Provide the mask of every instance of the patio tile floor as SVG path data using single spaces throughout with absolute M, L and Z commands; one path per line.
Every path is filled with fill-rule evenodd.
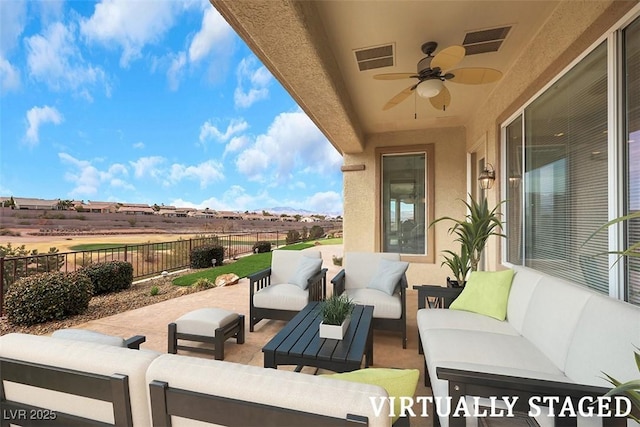
M 127 338 L 134 335 L 146 335 L 146 341 L 140 348 L 154 350 L 163 353 L 167 352 L 167 325 L 184 314 L 193 310 L 206 307 L 218 307 L 244 314 L 246 318 L 245 344 L 237 345 L 234 339 L 227 340 L 225 344 L 225 361 L 259 366 L 263 366 L 263 357 L 262 348 L 287 322 L 272 320 L 263 320 L 257 325 L 253 333 L 249 332 L 249 281 L 244 277 L 238 284 L 194 293 L 108 317 L 88 322 L 75 327 L 121 336 Z M 374 367 L 417 368 L 421 374 L 415 396 L 430 396 L 431 390 L 423 386 L 424 372 L 424 361 L 422 356 L 418 354 L 418 335 L 416 322 L 417 302 L 417 292 L 410 288 L 414 284 L 409 284 L 407 295 L 407 328 L 408 340 L 407 349 L 402 350 L 401 339 L 397 334 L 376 330 L 374 334 Z M 341 268 L 332 264 L 332 255 L 342 256 L 342 246 L 338 245 L 330 246 L 320 246 L 324 262 L 323 267 L 328 267 L 327 286 L 329 293 L 332 287 L 330 281 Z M 431 419 L 418 417 L 411 420 L 411 426 L 432 426 Z M 180 351 L 180 354 L 187 354 L 196 357 L 213 357 L 194 352 Z M 302 373 L 313 373 L 315 369 L 305 368 Z M 420 408 L 416 406 L 415 410 L 419 414 Z M 317 250 L 315 247 L 306 250 Z

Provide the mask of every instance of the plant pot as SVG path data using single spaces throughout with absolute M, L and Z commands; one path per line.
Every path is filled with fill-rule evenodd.
M 457 280 L 453 280 L 449 278 L 451 277 L 447 277 L 447 287 L 456 288 L 464 287 L 466 283 L 467 282 L 462 282 L 462 284 L 460 284 Z
M 320 338 L 324 338 L 340 340 L 343 339 L 347 329 L 350 322 L 350 317 L 347 317 L 342 323 L 341 325 L 333 325 L 325 324 L 322 321 L 319 326 L 319 334 Z

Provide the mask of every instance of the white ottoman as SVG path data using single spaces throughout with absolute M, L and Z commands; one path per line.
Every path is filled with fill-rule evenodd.
M 57 330 L 50 335 L 55 338 L 92 342 L 120 347 L 127 347 L 133 349 L 139 349 L 141 344 L 145 342 L 146 338 L 140 335 L 137 335 L 126 340 L 120 337 L 105 334 L 98 332 L 82 329 L 69 328 Z
M 168 352 L 174 354 L 179 350 L 187 350 L 214 354 L 215 359 L 224 361 L 224 343 L 228 338 L 235 337 L 238 344 L 244 344 L 244 315 L 218 308 L 203 308 L 188 313 L 168 325 Z M 214 345 L 213 349 L 208 348 L 178 345 L 178 340 L 183 340 L 210 343 Z

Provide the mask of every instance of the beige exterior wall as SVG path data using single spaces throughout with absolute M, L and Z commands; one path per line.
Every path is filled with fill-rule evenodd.
M 434 144 L 435 158 L 435 194 L 434 213 L 435 219 L 445 215 L 456 217 L 465 216 L 464 206 L 460 200 L 466 198 L 466 181 L 465 128 L 442 128 L 419 131 L 396 132 L 374 135 L 367 138 L 365 151 L 360 154 L 344 154 L 344 165 L 366 165 L 364 170 L 343 172 L 344 200 L 344 251 L 381 251 L 376 245 L 376 235 L 379 231 L 380 225 L 376 223 L 376 212 L 379 208 L 376 204 L 376 166 L 375 151 L 376 147 L 403 146 L 421 144 Z M 435 229 L 435 263 L 412 263 L 407 274 L 409 284 L 444 284 L 449 272 L 448 267 L 440 267 L 441 260 L 440 252 L 445 249 L 455 249 L 447 230 L 449 226 L 444 222 L 437 225 Z

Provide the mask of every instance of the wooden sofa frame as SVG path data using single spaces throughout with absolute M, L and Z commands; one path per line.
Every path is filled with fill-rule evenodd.
M 294 310 L 284 310 L 259 307 L 255 307 L 253 302 L 254 296 L 258 291 L 271 285 L 271 268 L 267 268 L 252 275 L 248 276 L 250 283 L 250 312 L 249 329 L 252 333 L 256 324 L 264 319 L 286 320 L 290 320 L 300 311 Z M 323 301 L 326 297 L 326 276 L 327 268 L 323 268 L 308 280 L 309 302 L 316 301 Z
M 132 418 L 128 379 L 127 375 L 115 374 L 108 376 L 88 373 L 5 358 L 0 358 L 0 406 L 3 412 L 0 422 L 1 427 L 7 427 L 12 424 L 27 426 L 36 425 L 69 426 L 103 426 L 112 425 L 106 423 L 40 407 L 14 402 L 7 400 L 4 388 L 4 381 L 12 382 L 75 395 L 103 401 L 111 403 L 113 407 L 114 426 L 133 426 Z
M 527 402 L 531 396 L 557 396 L 562 399 L 569 397 L 575 405 L 578 400 L 583 397 L 594 397 L 602 396 L 608 392 L 607 388 L 588 385 L 553 381 L 496 374 L 439 367 L 436 373 L 438 378 L 447 380 L 449 389 L 448 394 L 455 403 L 460 397 L 469 395 L 487 398 L 493 396 L 517 396 L 519 403 Z M 418 292 L 418 308 L 423 309 L 427 307 L 443 309 L 448 309 L 450 305 L 458 296 L 464 288 L 447 288 L 431 285 L 413 286 Z M 556 427 L 577 427 L 577 418 L 567 417 L 555 417 L 554 422 Z M 603 418 L 603 427 L 627 427 L 626 418 Z M 462 427 L 466 425 L 466 419 L 450 415 L 449 422 L 450 427 Z M 429 375 L 425 356 L 424 364 L 425 370 L 425 386 L 430 387 Z M 530 407 L 516 407 L 517 411 L 528 412 Z M 419 336 L 419 354 L 425 353 Z M 440 425 L 439 417 L 434 416 L 434 425 Z
M 373 322 L 372 325 L 373 329 L 395 332 L 399 332 L 402 336 L 402 345 L 405 350 L 407 346 L 406 317 L 406 290 L 408 286 L 405 274 L 401 278 L 398 282 L 395 289 L 399 290 L 400 294 L 402 310 L 400 318 L 396 319 L 382 318 L 373 318 Z M 333 295 L 341 295 L 345 290 L 345 286 L 346 274 L 344 268 L 330 281 L 333 285 Z
M 251 425 L 258 425 L 266 427 L 279 427 L 311 425 L 315 427 L 347 427 L 357 425 L 368 425 L 368 417 L 349 414 L 344 419 L 244 401 L 218 396 L 179 389 L 170 387 L 167 382 L 153 381 L 149 385 L 153 426 L 172 426 L 171 416 L 175 416 L 232 427 L 243 427 Z

